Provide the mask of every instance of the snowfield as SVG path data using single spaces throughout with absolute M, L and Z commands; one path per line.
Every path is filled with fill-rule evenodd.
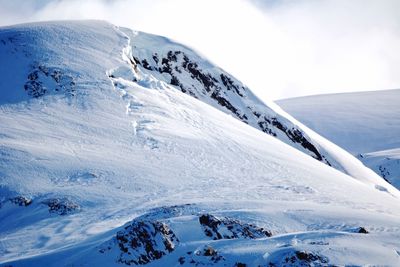
M 397 188 L 400 188 L 400 102 L 400 90 L 391 90 L 326 95 L 312 96 L 281 100 L 276 102 L 292 115 L 311 128 L 325 137 L 349 151 L 370 168 Z
M 253 95 L 247 87 L 188 48 L 161 37 L 133 31 L 100 21 L 64 21 L 19 25 L 0 28 L 0 175 L 0 266 L 125 266 L 130 265 L 163 266 L 316 266 L 372 265 L 399 266 L 400 260 L 400 192 L 342 149 L 302 125 L 271 103 L 265 104 Z

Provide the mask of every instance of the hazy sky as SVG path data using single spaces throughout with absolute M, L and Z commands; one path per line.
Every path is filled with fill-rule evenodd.
M 62 19 L 104 19 L 122 26 L 167 36 L 191 46 L 248 85 L 256 94 L 265 99 L 274 99 L 313 94 L 353 91 L 400 88 L 400 0 L 228 0 L 95 0 L 91 1 L 73 0 L 0 0 L 0 25 L 6 25 L 32 21 Z

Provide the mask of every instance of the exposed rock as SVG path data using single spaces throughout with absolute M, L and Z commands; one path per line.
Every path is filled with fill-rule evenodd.
M 217 266 L 221 265 L 221 261 L 225 261 L 225 258 L 221 255 L 212 247 L 209 245 L 205 245 L 205 246 L 197 250 L 193 252 L 195 253 L 187 252 L 188 256 L 184 255 L 186 256 L 180 258 L 179 262 L 184 262 L 180 264 L 182 264 L 186 262 L 190 263 L 190 265 L 197 266 Z
M 241 87 L 238 85 L 236 85 L 230 77 L 222 73 L 220 75 L 221 80 L 228 90 L 235 90 L 235 91 L 238 95 L 242 97 L 244 96 L 240 91 L 240 89 L 241 89 L 246 90 L 245 89 L 244 87 L 239 88 Z
M 80 210 L 80 206 L 76 203 L 66 198 L 58 199 L 60 198 L 51 198 L 53 199 L 48 199 L 42 202 L 45 204 L 49 207 L 49 212 L 51 213 L 55 213 L 59 215 L 66 215 L 74 213 L 79 211 Z
M 147 61 L 146 59 L 143 59 L 141 63 L 143 63 L 141 65 L 146 69 L 150 70 L 154 70 L 153 69 Z
M 274 260 L 270 261 L 267 266 L 275 267 L 291 267 L 296 266 L 300 267 L 327 266 L 333 266 L 328 264 L 330 260 L 326 257 L 314 252 L 302 251 L 294 250 L 290 250 L 284 254 L 279 257 L 274 258 Z
M 232 112 L 234 114 L 238 116 L 240 116 L 240 115 L 237 109 L 223 96 L 219 90 L 216 90 L 211 94 L 211 98 L 217 101 L 219 104 L 220 105 L 226 108 Z
M 44 84 L 40 81 L 38 81 L 39 76 L 37 71 L 33 71 L 35 72 L 31 72 L 28 76 L 28 82 L 25 83 L 24 88 L 25 90 L 28 94 L 29 95 L 35 98 L 37 98 L 46 94 L 47 90 L 43 85 Z
M 164 223 L 157 221 L 141 221 L 134 220 L 121 231 L 118 232 L 115 238 L 120 252 L 117 262 L 129 265 L 143 265 L 155 260 L 159 259 L 168 253 L 172 252 L 179 241 L 172 230 Z M 103 254 L 105 251 L 103 248 Z
M 323 160 L 322 156 L 319 152 L 317 148 L 305 138 L 304 134 L 298 129 L 294 128 L 289 129 L 285 126 L 276 118 L 272 118 L 272 125 L 273 125 L 286 134 L 291 141 L 295 143 L 299 143 L 302 147 L 313 153 L 313 157 L 318 160 L 321 161 Z
M 279 116 L 272 117 L 256 107 L 244 107 L 241 105 L 237 105 L 238 101 L 245 103 L 247 88 L 228 74 L 220 70 L 215 73 L 202 69 L 199 65 L 200 63 L 192 59 L 184 52 L 179 50 L 175 51 L 169 50 L 165 56 L 153 53 L 151 58 L 144 58 L 140 59 L 134 56 L 135 65 L 142 65 L 146 70 L 169 74 L 172 79 L 164 81 L 172 85 L 177 87 L 184 93 L 196 98 L 206 97 L 210 98 L 236 117 L 245 123 L 249 124 L 274 137 L 278 136 L 279 131 L 283 132 L 289 140 L 296 144 L 300 144 L 312 157 L 331 166 L 330 162 L 321 154 L 319 150 L 307 136 L 299 129 L 294 125 L 283 122 L 279 119 Z M 181 79 L 183 72 L 190 76 L 193 82 L 187 82 L 186 78 Z
M 206 246 L 208 247 L 204 248 L 203 255 L 206 256 L 213 256 L 217 255 L 217 254 L 216 250 L 211 247 L 212 246 Z
M 388 178 L 390 175 L 390 173 L 385 166 L 379 165 L 378 169 L 380 173 L 382 178 L 389 183 L 390 183 L 389 179 Z M 361 157 L 362 159 L 362 156 Z
M 28 74 L 27 81 L 24 86 L 25 91 L 31 96 L 35 98 L 41 97 L 45 95 L 49 92 L 62 92 L 69 96 L 74 96 L 76 92 L 74 79 L 69 75 L 65 74 L 59 69 L 55 68 L 51 68 L 43 65 L 37 64 L 32 67 L 32 71 Z
M 159 60 L 158 58 L 158 54 L 156 53 L 154 53 L 152 57 L 156 64 L 158 64 Z
M 172 85 L 176 86 L 180 86 L 181 85 L 180 82 L 176 76 L 172 76 L 170 83 Z
M 329 261 L 327 257 L 316 254 L 316 253 L 304 251 L 296 251 L 295 254 L 295 260 L 297 260 L 301 262 L 308 263 L 311 267 L 311 263 L 315 265 L 316 264 L 327 264 Z M 293 255 L 291 258 L 291 262 L 293 259 Z
M 32 203 L 32 199 L 29 198 L 24 196 L 17 196 L 9 199 L 12 203 L 17 205 L 20 206 L 28 206 Z
M 182 266 L 185 262 L 185 257 L 180 257 L 178 260 L 178 261 Z
M 272 233 L 264 229 L 251 224 L 243 223 L 237 220 L 230 218 L 224 218 L 220 219 L 212 215 L 208 214 L 204 214 L 199 217 L 199 221 L 201 225 L 206 236 L 210 237 L 214 240 L 225 239 L 244 238 L 253 239 L 267 237 L 271 237 Z
M 312 241 L 307 244 L 314 245 L 325 245 L 323 246 L 329 245 L 329 242 L 318 240 L 320 241 Z
M 368 234 L 369 232 L 363 227 L 357 227 L 355 232 L 357 233 Z

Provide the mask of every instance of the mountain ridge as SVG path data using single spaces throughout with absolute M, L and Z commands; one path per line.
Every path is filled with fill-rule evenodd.
M 184 93 L 169 84 L 171 77 L 156 77 L 138 65 L 136 71 L 129 58 L 128 39 L 111 24 L 90 21 L 86 22 L 53 22 L 16 27 L 17 36 L 10 42 L 0 30 L 0 37 L 7 45 L 0 46 L 1 59 L 10 59 L 18 68 L 11 67 L 6 60 L 0 61 L 2 69 L 8 67 L 13 79 L 0 78 L 0 90 L 22 90 L 26 95 L 24 84 L 28 83 L 46 90 L 44 95 L 12 104 L 3 99 L 0 108 L 0 197 L 0 266 L 55 266 L 82 265 L 125 266 L 129 264 L 144 264 L 148 266 L 183 265 L 284 265 L 285 259 L 295 266 L 310 264 L 397 264 L 400 248 L 396 242 L 400 236 L 398 223 L 400 203 L 390 185 L 371 182 L 357 180 L 318 161 L 273 137 L 244 123 L 225 112 Z M 40 51 L 26 55 L 26 51 Z M 369 244 L 367 253 L 364 244 Z
M 221 69 L 212 65 L 208 60 L 194 55 L 192 50 L 163 37 L 138 32 L 134 32 L 130 39 L 138 40 L 136 45 L 130 49 L 132 54 L 132 63 L 136 69 L 140 65 L 144 74 L 154 76 L 175 87 L 183 92 L 211 105 L 266 133 L 275 137 L 315 158 L 348 174 L 362 180 L 370 176 L 374 176 L 373 172 L 366 168 L 346 152 L 315 133 L 301 124 L 272 103 L 265 104 L 259 99 L 242 83 Z M 167 45 L 153 47 L 153 43 L 161 43 L 167 39 Z M 173 45 L 174 49 L 166 48 Z M 220 87 L 225 85 L 225 91 Z M 342 150 L 336 155 L 335 151 Z M 146 45 L 145 49 L 139 45 Z M 163 41 L 155 41 L 160 39 Z

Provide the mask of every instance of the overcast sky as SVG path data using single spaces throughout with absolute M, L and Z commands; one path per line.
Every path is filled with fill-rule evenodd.
M 90 1 L 74 0 L 0 0 L 0 25 L 4 25 L 43 20 L 66 19 L 105 19 L 115 24 L 139 30 L 167 36 L 194 48 L 245 83 L 258 95 L 264 99 L 277 99 L 305 95 L 351 91 L 374 90 L 400 88 L 400 0 L 228 0 L 94 0 Z

